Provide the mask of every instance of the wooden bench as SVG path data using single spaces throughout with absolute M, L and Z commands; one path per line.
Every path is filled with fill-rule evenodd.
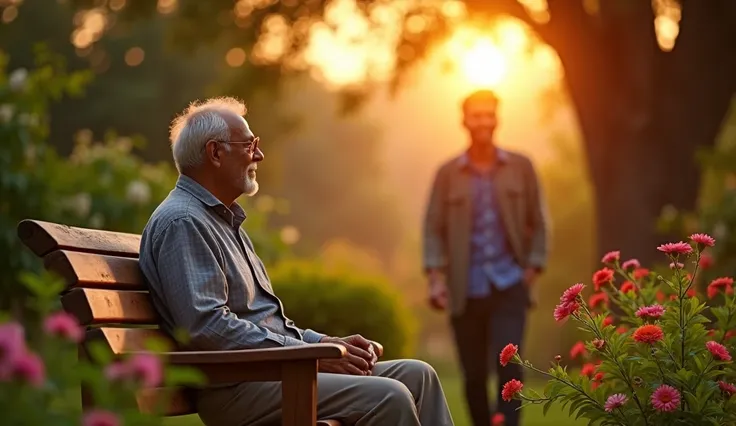
M 173 340 L 157 328 L 159 320 L 150 300 L 145 282 L 138 264 L 140 235 L 80 228 L 36 220 L 22 220 L 17 227 L 18 237 L 33 253 L 42 258 L 46 269 L 60 275 L 65 280 L 66 288 L 61 295 L 61 302 L 64 310 L 74 315 L 87 330 L 85 340 L 80 346 L 80 355 L 84 356 L 86 344 L 94 340 L 104 342 L 114 356 L 145 350 L 144 342 L 153 336 L 171 343 L 172 351 L 163 353 L 168 364 L 191 366 L 202 372 L 210 384 L 255 381 L 282 381 L 282 425 L 287 426 L 339 426 L 340 422 L 333 420 L 316 420 L 317 375 L 319 359 L 340 358 L 346 355 L 345 347 L 333 344 L 314 344 L 296 347 L 208 352 L 176 350 Z M 196 413 L 191 389 L 174 389 L 164 414 L 169 417 Z M 138 409 L 149 412 L 163 389 L 147 389 L 137 396 Z M 88 406 L 92 403 L 83 393 L 82 406 Z

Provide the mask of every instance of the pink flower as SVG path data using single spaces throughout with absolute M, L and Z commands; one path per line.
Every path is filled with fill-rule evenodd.
M 659 319 L 664 313 L 666 309 L 662 306 L 657 304 L 653 304 L 655 305 L 641 307 L 636 311 L 635 315 L 640 318 L 645 317 L 643 318 Z
M 736 386 L 733 384 L 722 381 L 719 381 L 718 384 L 720 389 L 725 395 L 728 398 L 732 395 L 736 393 Z
M 83 331 L 76 318 L 72 315 L 62 311 L 51 314 L 44 320 L 44 329 L 47 334 L 64 338 L 76 343 L 79 343 L 83 338 Z
M 162 382 L 163 376 L 163 372 L 161 360 L 155 355 L 148 353 L 137 353 L 124 362 L 118 361 L 108 365 L 105 370 L 105 375 L 108 380 L 115 381 L 124 381 L 129 380 L 142 383 L 144 387 L 153 387 L 157 386 Z
M 0 325 L 0 380 L 8 380 L 10 379 L 17 361 L 26 351 L 24 331 L 23 327 L 18 322 L 11 322 Z
M 581 293 L 585 286 L 583 283 L 578 283 L 573 285 L 566 290 L 560 298 L 561 304 L 567 304 L 572 303 L 577 301 L 577 296 Z
M 162 382 L 163 374 L 161 361 L 156 355 L 148 353 L 138 353 L 131 357 L 128 362 L 128 365 L 130 369 L 130 374 L 141 381 L 145 387 L 153 387 L 157 386 Z
M 103 410 L 94 410 L 88 412 L 84 414 L 82 421 L 82 426 L 119 426 L 121 423 L 117 415 L 109 411 Z
M 653 393 L 651 397 L 651 402 L 655 409 L 662 412 L 670 412 L 676 410 L 680 402 L 680 393 L 674 387 L 667 385 L 660 385 Z
M 614 263 L 620 259 L 620 251 L 612 251 L 607 253 L 602 257 L 601 262 L 604 263 L 611 264 L 609 263 Z
M 628 401 L 628 397 L 625 394 L 620 393 L 609 396 L 605 403 L 604 409 L 608 412 L 610 412 L 622 406 Z
M 45 380 L 45 367 L 41 358 L 36 353 L 27 352 L 16 360 L 13 370 L 13 376 L 21 381 L 29 383 L 35 387 L 41 387 Z
M 640 262 L 636 259 L 631 259 L 622 263 L 621 267 L 625 270 L 632 269 L 640 268 Z
M 690 236 L 690 239 L 696 243 L 700 245 L 711 247 L 713 247 L 715 243 L 715 239 L 712 237 L 706 234 L 702 233 L 695 233 Z
M 670 269 L 680 269 L 684 268 L 684 264 L 680 262 L 671 262 L 669 265 Z
M 554 311 L 554 319 L 559 322 L 563 321 L 578 310 L 581 306 L 576 302 L 565 304 L 562 303 L 557 305 Z
M 687 254 L 692 252 L 692 246 L 689 244 L 681 241 L 676 243 L 666 243 L 659 246 L 656 249 L 660 251 L 670 255 L 674 255 Z
M 731 361 L 732 357 L 725 346 L 715 341 L 706 341 L 706 347 L 710 352 L 714 358 L 723 361 Z

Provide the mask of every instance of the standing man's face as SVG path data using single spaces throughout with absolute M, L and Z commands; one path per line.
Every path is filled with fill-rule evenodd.
M 474 100 L 467 103 L 464 110 L 464 116 L 463 123 L 470 135 L 473 144 L 478 145 L 489 146 L 493 144 L 493 135 L 497 125 L 497 117 L 496 113 L 497 105 L 495 101 L 486 99 Z

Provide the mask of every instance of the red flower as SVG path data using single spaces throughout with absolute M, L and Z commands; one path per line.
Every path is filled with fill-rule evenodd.
M 640 262 L 636 259 L 631 259 L 622 263 L 622 269 L 626 270 L 631 269 L 635 269 L 640 268 Z
M 707 253 L 702 253 L 699 262 L 699 268 L 703 269 L 707 269 L 713 266 L 714 262 L 713 257 Z
M 518 351 L 518 346 L 508 343 L 502 350 L 500 354 L 500 364 L 505 367 L 514 357 Z
M 689 244 L 681 241 L 676 243 L 666 243 L 659 246 L 656 249 L 660 251 L 670 255 L 674 255 L 687 254 L 692 252 L 692 246 Z
M 662 302 L 664 301 L 666 296 L 665 295 L 661 290 L 657 290 L 655 297 L 658 302 Z
M 592 382 L 591 387 L 594 390 L 599 386 L 601 385 L 603 381 L 604 375 L 602 372 L 598 372 L 594 377 Z
M 714 358 L 723 361 L 731 361 L 732 357 L 725 346 L 715 341 L 706 341 L 706 347 L 710 352 Z
M 591 377 L 595 374 L 596 367 L 594 364 L 590 363 L 585 363 L 587 364 L 584 364 L 581 370 L 581 375 L 589 377 Z
M 595 287 L 595 291 L 599 291 L 601 286 L 612 282 L 614 275 L 614 271 L 606 267 L 605 267 L 595 272 L 592 279 Z
M 505 417 L 503 413 L 495 413 L 492 417 L 491 422 L 491 426 L 503 426 L 505 423 Z
M 627 332 L 628 331 L 628 327 L 624 325 L 620 325 L 616 330 L 617 333 L 619 334 L 623 334 Z
M 630 291 L 636 292 L 636 286 L 630 281 L 626 281 L 621 285 L 620 290 L 622 293 L 626 293 Z
M 655 409 L 662 412 L 668 412 L 675 411 L 679 405 L 681 397 L 679 392 L 674 387 L 667 385 L 660 385 L 654 392 L 651 397 L 651 402 Z
M 734 281 L 733 278 L 727 277 L 720 277 L 711 281 L 707 288 L 707 294 L 709 298 L 715 297 L 719 292 L 722 287 L 726 294 L 733 294 L 733 290 L 732 286 Z
M 594 293 L 589 297 L 588 304 L 591 308 L 595 308 L 599 305 L 608 306 L 609 301 L 608 294 L 603 292 Z
M 693 287 L 686 291 L 686 296 L 691 297 L 695 297 L 696 295 L 696 289 Z
M 578 296 L 582 291 L 584 289 L 585 285 L 581 283 L 577 283 L 568 288 L 563 294 L 560 298 L 561 304 L 568 304 L 576 302 Z
M 612 251 L 607 253 L 602 257 L 601 262 L 607 264 L 614 263 L 620 259 L 620 251 Z
M 656 325 L 648 324 L 639 327 L 634 333 L 633 337 L 635 341 L 642 343 L 652 344 L 659 341 L 663 339 L 664 334 L 661 328 Z
M 641 278 L 646 278 L 650 273 L 649 269 L 645 268 L 636 268 L 633 273 L 633 278 L 636 280 L 643 279 Z
M 611 315 L 607 315 L 602 324 L 604 328 L 605 327 L 609 325 L 613 325 L 614 321 L 614 319 Z
M 584 343 L 582 341 L 578 341 L 578 342 L 574 344 L 570 351 L 570 355 L 571 359 L 576 359 L 579 355 L 583 357 L 587 355 L 587 350 Z
M 736 388 L 733 384 L 722 381 L 719 381 L 718 384 L 720 389 L 727 398 L 731 396 L 736 393 Z
M 706 234 L 700 233 L 695 233 L 690 236 L 690 239 L 696 243 L 703 246 L 713 247 L 715 243 L 715 239 L 712 237 Z
M 516 379 L 513 379 L 504 384 L 502 391 L 502 399 L 508 402 L 512 400 L 515 395 L 521 391 L 523 387 L 523 383 Z

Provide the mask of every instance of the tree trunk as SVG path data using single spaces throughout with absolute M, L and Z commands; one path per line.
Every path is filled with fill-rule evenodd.
M 654 14 L 649 1 L 627 2 L 601 0 L 599 14 L 591 15 L 585 11 L 581 1 L 548 1 L 551 18 L 545 25 L 532 22 L 515 0 L 484 7 L 487 13 L 504 12 L 520 18 L 533 27 L 542 39 L 557 51 L 565 72 L 565 83 L 576 110 L 588 160 L 589 171 L 595 190 L 598 250 L 600 255 L 611 250 L 621 250 L 624 259 L 635 258 L 646 264 L 664 260 L 655 247 L 669 238 L 683 239 L 684 235 L 670 236 L 658 234 L 655 221 L 668 204 L 680 210 L 694 210 L 702 176 L 695 160 L 696 150 L 713 145 L 736 88 L 736 3 L 732 0 L 683 1 L 679 35 L 674 50 L 665 53 L 659 48 L 654 27 Z M 469 2 L 472 6 L 483 7 L 477 2 Z

